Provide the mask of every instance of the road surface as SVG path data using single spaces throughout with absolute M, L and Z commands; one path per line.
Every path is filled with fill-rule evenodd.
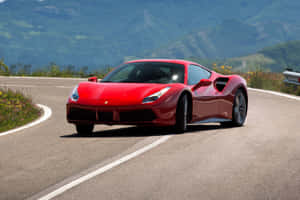
M 72 88 L 80 81 L 71 79 L 34 79 L 22 78 L 18 79 L 0 77 L 0 85 L 20 90 L 32 96 L 34 102 L 46 105 L 52 109 L 53 114 L 50 119 L 34 127 L 13 134 L 0 137 L 0 199 L 34 199 L 42 197 L 73 180 L 77 179 L 100 167 L 110 163 L 163 137 L 170 136 L 168 140 L 155 148 L 81 184 L 55 197 L 55 199 L 126 199 L 130 200 L 153 199 L 293 199 L 300 199 L 300 101 L 264 93 L 249 91 L 249 105 L 248 118 L 245 126 L 240 128 L 222 128 L 217 124 L 192 125 L 186 134 L 177 135 L 165 130 L 149 130 L 132 127 L 120 126 L 96 126 L 95 132 L 92 137 L 76 137 L 74 127 L 66 122 L 65 115 L 65 105 Z

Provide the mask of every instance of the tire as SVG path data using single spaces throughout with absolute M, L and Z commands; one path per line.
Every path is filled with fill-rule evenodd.
M 87 136 L 85 135 L 90 135 L 92 133 L 94 128 L 94 124 L 86 124 L 84 125 L 80 124 L 76 124 L 76 129 L 78 134 L 80 135 Z
M 176 120 L 175 129 L 176 133 L 183 133 L 185 132 L 187 128 L 188 114 L 188 99 L 187 95 L 183 95 L 179 100 L 176 113 Z
M 242 90 L 238 89 L 235 95 L 232 112 L 232 121 L 228 122 L 224 122 L 220 124 L 223 126 L 228 127 L 238 127 L 243 126 L 244 123 L 247 115 L 247 103 L 245 95 L 242 91 Z

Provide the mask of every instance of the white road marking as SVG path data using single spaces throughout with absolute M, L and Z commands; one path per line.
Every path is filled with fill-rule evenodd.
M 0 137 L 3 136 L 11 134 L 28 128 L 32 127 L 41 123 L 50 118 L 52 114 L 52 110 L 48 107 L 44 105 L 38 104 L 36 105 L 43 110 L 43 116 L 38 119 L 37 120 L 26 125 L 22 126 L 18 128 L 13 129 L 2 133 L 0 133 Z
M 75 87 L 76 86 L 56 86 L 56 88 L 65 88 L 63 89 L 68 88 L 68 89 L 71 88 L 71 89 Z
M 32 85 L 24 85 L 10 84 L 1 84 L 0 87 L 20 87 L 35 88 L 40 86 Z
M 0 78 L 4 78 L 17 79 L 48 79 L 52 80 L 50 79 L 55 80 L 86 80 L 87 82 L 88 78 L 76 78 L 60 77 L 35 77 L 31 76 L 33 77 L 29 76 L 0 76 Z
M 248 88 L 248 90 L 250 90 L 260 92 L 271 94 L 279 96 L 288 98 L 300 101 L 300 97 L 295 96 L 291 95 L 278 92 L 266 90 L 259 89 L 253 88 Z
M 38 199 L 41 200 L 48 200 L 58 196 L 59 195 L 72 188 L 82 183 L 111 169 L 117 166 L 130 160 L 131 159 L 136 157 L 148 151 L 165 142 L 170 138 L 173 136 L 168 135 L 162 137 L 154 142 L 140 149 L 121 158 L 96 170 L 73 181 L 63 186 L 44 196 Z
M 0 84 L 0 87 L 13 87 L 28 88 L 35 88 L 40 87 L 38 88 L 43 87 L 54 87 L 52 86 L 43 86 L 29 85 L 25 85 L 9 84 Z M 74 88 L 74 86 L 54 86 L 57 88 L 70 89 Z

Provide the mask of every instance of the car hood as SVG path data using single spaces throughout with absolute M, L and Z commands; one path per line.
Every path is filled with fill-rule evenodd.
M 170 86 L 169 84 L 154 84 L 132 83 L 98 83 L 84 82 L 80 83 L 78 87 L 79 99 L 77 102 L 78 104 L 87 105 L 104 105 L 108 106 L 137 105 L 141 104 L 144 98 L 154 93 L 159 91 L 164 88 Z

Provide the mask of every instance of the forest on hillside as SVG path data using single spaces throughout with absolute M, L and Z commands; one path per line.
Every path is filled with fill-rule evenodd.
M 264 47 L 291 40 L 300 39 L 300 21 L 295 19 L 299 18 L 300 2 L 295 0 L 286 1 L 282 0 L 255 0 L 251 1 L 239 0 L 216 0 L 212 1 L 204 0 L 194 0 L 180 1 L 176 0 L 150 1 L 129 0 L 125 2 L 120 0 L 79 0 L 75 1 L 63 0 L 40 1 L 36 0 L 8 0 L 0 3 L 0 58 L 4 58 L 8 65 L 21 63 L 30 65 L 34 68 L 42 67 L 52 62 L 61 65 L 89 66 L 91 71 L 107 65 L 117 65 L 128 58 L 143 57 L 184 58 L 195 57 L 203 59 L 220 59 L 243 56 L 256 52 Z

